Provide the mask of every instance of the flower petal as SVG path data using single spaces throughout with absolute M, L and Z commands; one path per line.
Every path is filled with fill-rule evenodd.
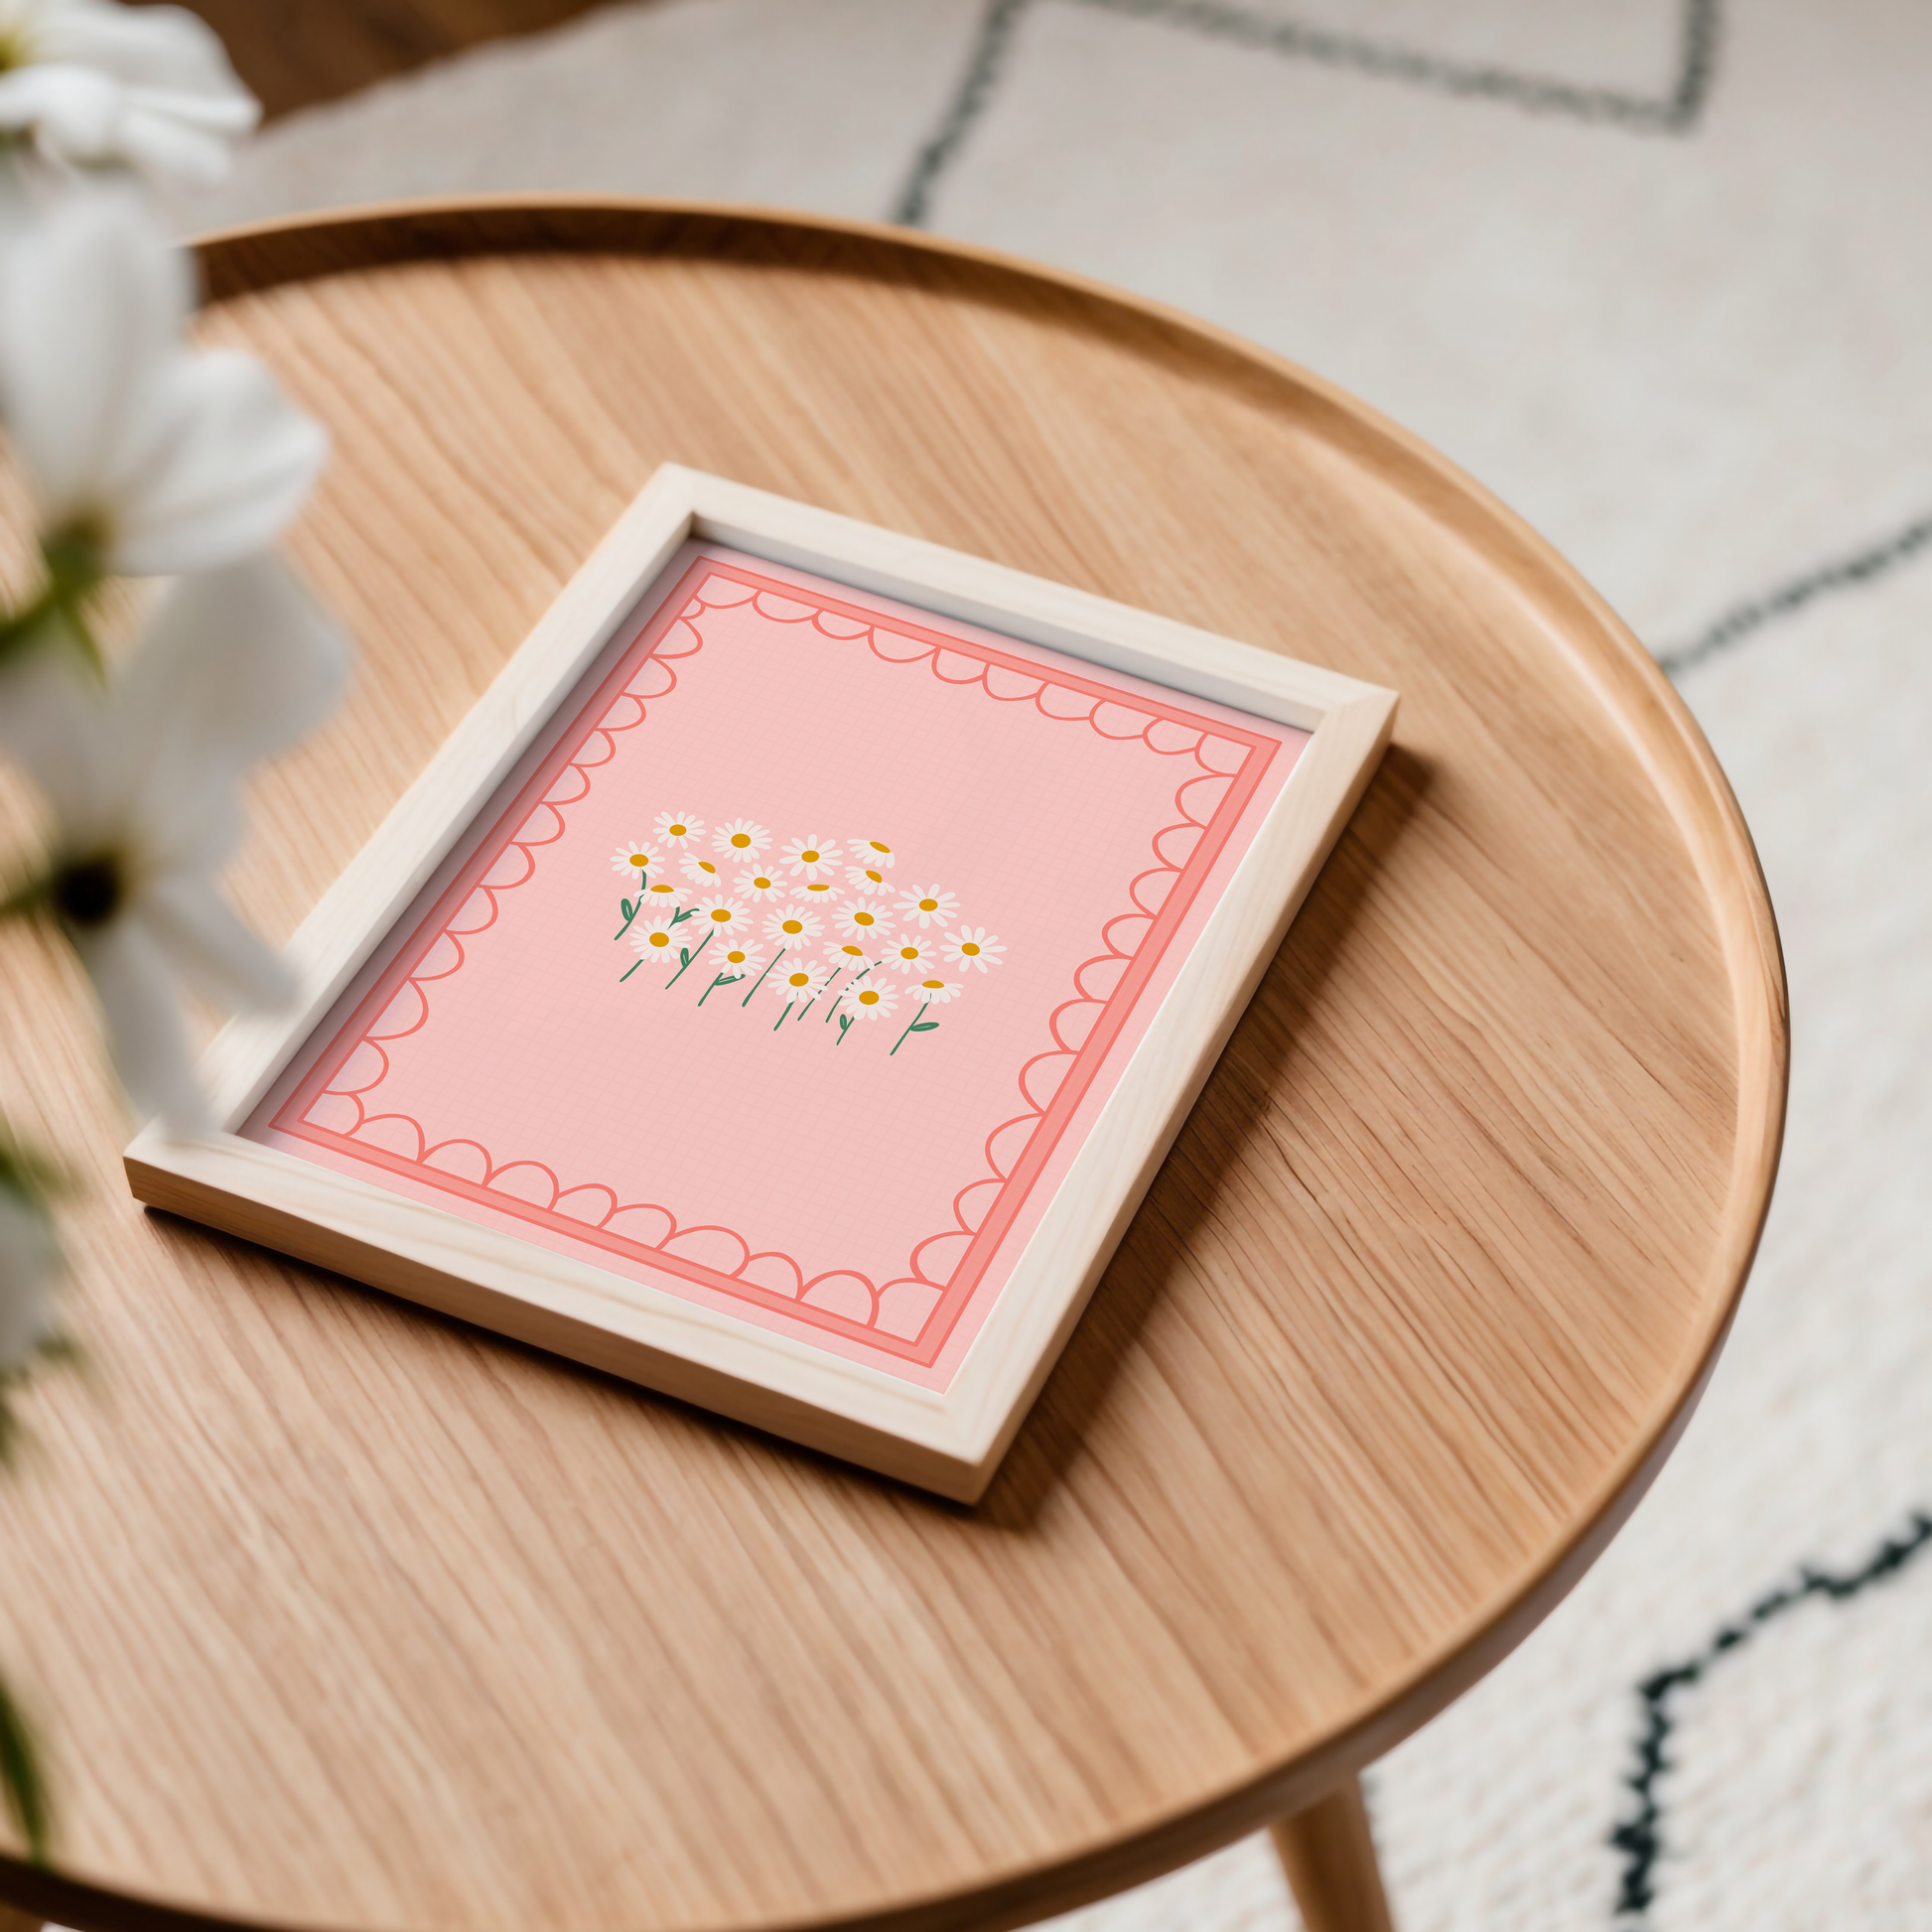
M 123 754 L 115 715 L 98 690 L 85 680 L 69 652 L 44 643 L 0 672 L 0 747 L 38 783 L 60 818 L 66 845 L 82 849 L 114 834 L 125 822 L 124 802 L 131 773 Z
M 137 918 L 123 916 L 103 928 L 77 937 L 76 950 L 93 983 L 105 1019 L 110 1050 L 122 1085 L 142 1118 L 159 1113 L 172 1131 L 185 1134 L 207 1132 L 211 1124 L 207 1104 L 194 1078 L 186 1034 L 163 951 Z
M 271 1010 L 286 1004 L 294 993 L 294 980 L 277 955 L 233 911 L 208 877 L 176 873 L 149 884 L 137 910 L 186 982 L 220 1006 Z
M 102 4 L 100 0 L 68 0 L 68 4 L 44 10 L 35 52 L 41 60 L 77 63 L 98 69 L 135 88 L 167 90 L 218 103 L 242 118 L 236 132 L 245 131 L 259 119 L 259 105 L 237 77 L 218 36 L 199 17 L 178 6 L 126 6 Z
M 177 357 L 153 381 L 139 437 L 125 440 L 104 483 L 112 529 L 108 558 L 110 568 L 132 574 L 172 574 L 207 570 L 234 562 L 269 543 L 301 506 L 328 455 L 328 436 L 320 425 L 296 411 L 261 363 L 236 351 L 217 351 Z
M 107 506 L 99 497 L 105 479 L 126 465 L 128 450 L 154 438 L 155 382 L 176 347 L 191 299 L 189 263 L 124 195 L 105 192 L 66 199 L 9 245 L 5 276 L 0 278 L 0 414 L 55 522 Z

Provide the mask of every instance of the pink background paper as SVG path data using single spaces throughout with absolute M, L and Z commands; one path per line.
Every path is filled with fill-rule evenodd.
M 1304 733 L 713 546 L 686 545 L 244 1129 L 253 1138 L 927 1386 L 945 1386 L 1307 738 Z M 903 979 L 896 1018 L 859 1020 L 841 1041 L 832 992 L 800 1017 L 754 978 L 710 990 L 704 955 L 670 985 L 675 959 L 634 963 L 612 856 L 669 810 L 704 821 L 698 851 L 730 880 L 747 867 L 712 850 L 711 828 L 744 816 L 773 835 L 759 868 L 784 881 L 777 848 L 793 836 L 888 841 L 897 859 L 875 900 L 937 883 L 957 898 L 959 923 L 994 932 L 1007 948 L 988 972 L 940 969 L 965 992 L 890 1052 L 915 1009 Z M 841 863 L 831 902 L 851 898 Z

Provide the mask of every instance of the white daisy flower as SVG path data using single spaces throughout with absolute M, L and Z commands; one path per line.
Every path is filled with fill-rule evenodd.
M 719 972 L 743 973 L 757 971 L 763 963 L 768 949 L 759 941 L 739 931 L 734 931 L 723 942 L 725 948 L 722 953 L 717 950 L 718 941 L 705 956 Z
M 0 286 L 0 420 L 39 502 L 43 548 L 56 576 L 84 592 L 103 573 L 181 576 L 236 564 L 273 540 L 307 497 L 329 450 L 326 434 L 289 404 L 262 363 L 233 350 L 194 350 L 184 338 L 194 301 L 191 259 L 120 193 L 72 197 L 9 243 Z M 6 41 L 7 10 L 0 5 L 0 48 Z
M 961 983 L 937 977 L 929 977 L 916 982 L 908 988 L 908 997 L 933 1005 L 945 1005 L 962 998 L 965 989 Z
M 29 138 L 48 160 L 88 168 L 123 164 L 150 176 L 206 186 L 223 179 L 229 166 L 229 142 L 253 129 L 260 117 L 260 105 L 236 77 L 216 34 L 183 7 L 132 8 L 95 0 L 7 0 L 0 8 L 0 36 L 6 56 L 0 77 L 0 137 Z
M 855 865 L 876 871 L 890 870 L 896 866 L 897 858 L 894 849 L 887 843 L 877 840 L 849 841 L 846 857 Z
M 642 958 L 675 960 L 680 949 L 682 928 L 672 926 L 669 908 L 661 913 L 655 913 L 633 928 L 629 942 Z
M 803 907 L 794 907 L 774 911 L 765 917 L 762 928 L 763 936 L 774 945 L 798 947 L 820 937 L 823 931 L 823 921 L 813 912 Z
M 852 1012 L 857 1018 L 872 1019 L 892 1017 L 900 999 L 898 989 L 889 981 L 869 979 L 846 992 L 841 1012 Z
M 836 903 L 841 889 L 830 879 L 820 879 L 805 882 L 792 888 L 793 898 L 829 909 Z
M 804 962 L 793 964 L 781 961 L 777 968 L 765 976 L 764 985 L 783 1003 L 810 1001 L 822 989 L 827 976 L 824 969 Z
M 712 833 L 712 847 L 724 859 L 757 859 L 764 852 L 770 841 L 769 831 L 750 819 L 741 817 L 720 824 Z
M 906 934 L 898 937 L 887 945 L 882 955 L 882 961 L 897 973 L 915 975 L 936 970 L 937 950 L 933 944 Z
M 734 886 L 740 896 L 756 900 L 768 900 L 787 897 L 787 889 L 771 876 L 758 871 L 749 871 L 738 876 Z
M 620 874 L 642 875 L 651 862 L 651 855 L 646 847 L 635 841 L 626 841 L 619 846 L 613 855 L 613 869 Z
M 737 900 L 719 895 L 700 899 L 694 918 L 689 922 L 694 933 L 710 931 L 715 941 L 723 938 L 726 933 L 750 935 L 751 915 L 748 908 Z
M 655 830 L 660 843 L 682 848 L 695 842 L 704 832 L 703 822 L 687 813 L 671 812 L 659 813 L 655 823 Z
M 964 969 L 977 969 L 983 972 L 992 966 L 1002 963 L 998 956 L 1006 950 L 1003 944 L 983 927 L 961 926 L 945 936 L 942 949 L 945 960 Z
M 935 885 L 927 888 L 911 887 L 900 898 L 898 912 L 907 924 L 916 923 L 922 930 L 931 926 L 948 926 L 957 914 L 958 902 L 955 895 L 943 891 Z
M 644 904 L 659 909 L 666 916 L 676 910 L 682 894 L 679 887 L 667 880 L 661 879 L 651 880 L 647 878 L 641 885 L 640 892 Z
M 837 914 L 836 929 L 863 941 L 879 942 L 893 925 L 892 914 L 882 902 L 864 898 L 854 898 L 841 905 Z
M 722 890 L 725 882 L 717 866 L 708 860 L 694 856 L 684 860 L 680 868 L 683 878 L 702 892 L 717 892 Z
M 872 956 L 867 948 L 852 939 L 828 944 L 824 955 L 829 965 L 842 970 L 856 970 L 868 964 Z
M 811 881 L 828 876 L 835 870 L 841 853 L 836 842 L 825 841 L 814 835 L 790 840 L 781 850 L 780 861 L 796 877 Z
M 142 1112 L 160 1112 L 173 1128 L 196 1132 L 207 1123 L 174 991 L 182 981 L 228 1007 L 276 1008 L 295 991 L 286 967 L 221 898 L 216 880 L 241 836 L 238 788 L 247 768 L 303 736 L 334 706 L 350 659 L 342 633 L 275 557 L 270 555 L 178 581 L 157 608 L 138 648 L 106 687 L 77 675 L 68 656 L 42 651 L 10 670 L 0 717 L 0 745 L 38 781 L 59 820 L 52 865 L 34 890 L 41 905 L 71 943 L 95 987 L 123 1085 Z
M 865 867 L 852 867 L 847 869 L 845 876 L 847 887 L 854 892 L 868 897 L 884 892 L 887 888 L 883 871 Z

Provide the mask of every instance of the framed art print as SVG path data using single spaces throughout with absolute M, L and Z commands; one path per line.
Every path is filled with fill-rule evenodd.
M 1052 1364 L 1191 1101 L 1389 739 L 1393 693 L 952 552 L 675 467 L 661 469 L 291 943 L 303 993 L 292 1015 L 231 1024 L 207 1067 L 222 1132 L 187 1141 L 147 1128 L 126 1153 L 138 1197 L 959 1499 L 978 1497 Z

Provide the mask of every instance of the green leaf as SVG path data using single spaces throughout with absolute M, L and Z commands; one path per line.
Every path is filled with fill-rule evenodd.
M 909 1027 L 908 1031 L 913 1033 L 937 1030 L 940 1023 L 922 1022 L 915 1022 Z
M 626 921 L 634 917 L 634 901 L 626 897 L 621 897 L 621 909 Z
M 689 950 L 681 947 L 679 950 L 679 955 L 682 967 L 688 967 L 692 956 Z
M 4 1794 L 7 1809 L 26 1842 L 32 1862 L 43 1865 L 48 1862 L 51 1832 L 51 1804 L 35 1741 L 24 1717 L 4 1681 L 0 1679 L 0 1793 Z

